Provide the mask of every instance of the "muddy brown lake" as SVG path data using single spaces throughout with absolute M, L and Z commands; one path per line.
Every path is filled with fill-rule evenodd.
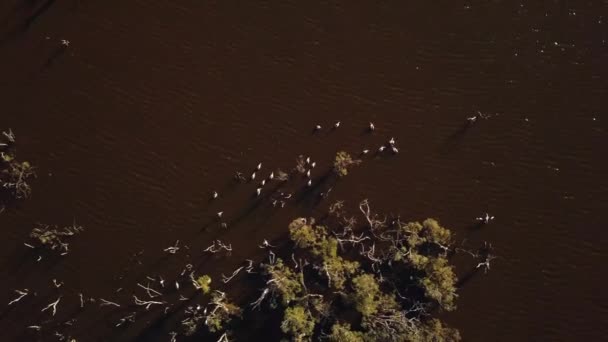
M 149 312 L 126 330 L 113 327 L 128 310 L 94 305 L 80 312 L 78 294 L 128 303 L 144 276 L 178 275 L 187 263 L 218 280 L 248 259 L 265 257 L 258 245 L 264 240 L 276 241 L 287 236 L 287 224 L 297 216 L 321 215 L 332 201 L 344 200 L 352 211 L 366 197 L 376 210 L 414 221 L 433 216 L 453 231 L 458 241 L 474 246 L 490 241 L 497 256 L 488 274 L 477 273 L 461 285 L 457 310 L 441 316 L 468 341 L 602 341 L 608 334 L 608 293 L 605 289 L 608 257 L 608 153 L 608 4 L 604 1 L 545 1 L 532 4 L 508 1 L 424 1 L 356 4 L 342 1 L 319 2 L 117 1 L 7 1 L 0 5 L 0 130 L 11 128 L 17 136 L 17 155 L 38 168 L 31 198 L 13 205 L 0 214 L 0 328 L 3 341 L 57 340 L 52 329 L 35 333 L 26 326 L 78 317 L 69 332 L 80 341 L 169 341 L 170 327 L 157 324 L 162 312 Z M 256 185 L 234 183 L 235 172 L 249 173 L 261 161 L 261 174 L 294 168 L 297 155 L 311 155 L 317 163 L 318 176 L 329 169 L 336 151 L 375 150 L 393 136 L 401 153 L 368 157 L 334 187 L 328 199 L 291 201 L 282 209 L 252 198 Z M 74 220 L 86 230 L 72 241 L 69 256 L 39 260 L 24 244 L 34 223 L 71 224 Z M 218 239 L 233 245 L 231 257 L 204 254 L 202 250 Z M 36 292 L 24 305 L 5 306 L 15 295 L 14 288 Z M 55 318 L 40 310 L 60 295 L 63 299 Z M 497 218 L 490 224 L 475 230 L 474 219 L 487 211 Z M 472 264 L 464 257 L 455 259 L 458 275 L 467 274 Z M 177 241 L 188 246 L 172 256 L 163 251 Z M 222 210 L 229 227 L 219 227 L 214 216 Z M 480 112 L 484 116 L 468 127 L 466 118 Z M 377 127 L 372 134 L 365 131 L 370 120 Z M 339 130 L 328 129 L 337 121 L 342 121 Z M 311 134 L 317 123 L 324 129 Z M 213 190 L 221 195 L 210 202 Z M 53 278 L 64 284 L 55 289 Z

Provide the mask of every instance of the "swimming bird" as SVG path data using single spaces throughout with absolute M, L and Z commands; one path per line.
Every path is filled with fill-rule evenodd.
M 395 140 L 392 136 L 390 140 L 389 139 L 389 144 L 392 145 L 396 144 L 395 143 Z
M 341 123 L 342 122 L 338 121 L 334 124 L 334 128 L 339 128 L 339 127 Z
M 223 211 L 221 211 L 217 213 L 217 217 L 220 218 L 222 217 L 223 213 Z
M 260 170 L 262 166 L 262 163 L 261 162 L 257 165 L 256 170 Z
M 317 131 L 322 129 L 322 126 L 318 124 L 315 126 L 315 130 Z
M 260 185 L 263 187 L 265 185 L 266 181 L 265 179 L 263 180 L 262 180 Z
M 219 196 L 218 195 L 217 191 L 214 191 L 212 195 L 212 198 L 215 199 Z
M 309 169 L 306 174 L 307 177 L 310 178 L 311 172 L 311 170 Z
M 306 161 L 306 164 L 310 164 L 310 157 L 307 157 L 305 161 Z
M 494 216 L 490 216 L 487 212 L 482 216 L 475 219 L 484 223 L 484 224 L 488 224 L 490 221 L 494 220 L 495 217 Z
M 309 188 L 312 184 L 312 180 L 309 179 L 307 183 L 307 185 Z
M 316 162 L 313 161 L 311 164 L 311 168 L 314 168 L 316 166 Z
M 375 126 L 371 121 L 369 124 L 369 130 L 371 131 L 375 130 Z
M 235 178 L 237 181 L 241 181 L 242 182 L 246 181 L 246 180 L 242 173 L 238 171 L 235 174 Z
M 259 196 L 261 193 L 262 188 L 257 188 L 256 191 L 256 196 Z
M 378 150 L 378 152 L 383 152 L 384 151 L 386 147 L 383 145 L 384 146 L 380 146 Z
M 398 151 L 397 147 L 393 146 L 391 148 L 393 153 L 396 154 L 398 154 L 399 150 Z
M 253 181 L 254 180 L 256 176 L 256 172 L 253 172 L 250 179 Z
M 271 181 L 274 177 L 274 172 L 271 172 L 270 176 L 269 174 L 269 178 Z

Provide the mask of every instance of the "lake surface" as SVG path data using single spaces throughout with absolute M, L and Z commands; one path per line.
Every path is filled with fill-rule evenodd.
M 0 303 L 16 298 L 13 290 L 27 288 L 38 294 L 0 312 L 3 341 L 55 340 L 53 324 L 77 318 L 68 331 L 79 340 L 169 340 L 170 326 L 156 326 L 158 333 L 144 333 L 163 313 L 158 309 L 142 315 L 129 329 L 112 328 L 130 310 L 91 304 L 80 311 L 78 294 L 130 304 L 145 276 L 175 278 L 188 263 L 219 282 L 221 273 L 228 274 L 247 258 L 263 257 L 259 242 L 284 238 L 291 218 L 322 213 L 333 200 L 343 199 L 355 213 L 357 203 L 366 197 L 377 211 L 411 220 L 436 217 L 470 247 L 491 241 L 498 256 L 488 274 L 478 273 L 461 286 L 458 311 L 442 316 L 469 341 L 601 341 L 608 335 L 608 293 L 603 282 L 607 279 L 608 157 L 608 4 L 604 1 L 546 1 L 528 5 L 510 1 L 386 2 L 366 5 L 343 2 L 204 2 L 192 0 L 156 1 L 9 1 L 0 4 L 0 92 L 1 96 L 0 129 L 12 128 L 17 136 L 18 157 L 38 167 L 32 198 L 0 214 L 0 268 Z M 335 186 L 327 201 L 291 201 L 282 210 L 251 198 L 256 185 L 234 185 L 233 176 L 237 170 L 247 174 L 261 161 L 263 171 L 294 168 L 297 155 L 311 155 L 317 162 L 318 176 L 329 168 L 336 151 L 374 150 L 393 136 L 401 153 L 396 156 L 369 157 Z M 63 258 L 36 260 L 36 255 L 23 245 L 34 223 L 71 224 L 74 220 L 87 230 L 71 242 L 71 253 Z M 25 328 L 54 318 L 39 309 L 63 295 L 56 317 L 38 334 Z M 232 256 L 206 255 L 202 251 L 217 238 L 234 246 Z M 487 211 L 497 218 L 483 229 L 472 229 L 474 218 Z M 465 275 L 475 264 L 464 256 L 456 259 L 458 275 Z M 163 250 L 177 241 L 190 247 L 170 256 Z M 478 111 L 488 116 L 464 130 L 466 119 Z M 213 216 L 223 210 L 229 229 L 219 228 Z M 373 134 L 363 133 L 370 120 L 377 126 Z M 325 126 L 320 134 L 310 134 L 316 123 Z M 217 201 L 208 201 L 213 190 L 221 193 Z M 341 127 L 331 133 L 328 128 L 340 119 Z M 70 40 L 69 48 L 61 49 L 60 39 Z M 55 289 L 53 278 L 65 285 Z M 177 291 L 169 299 L 179 303 Z

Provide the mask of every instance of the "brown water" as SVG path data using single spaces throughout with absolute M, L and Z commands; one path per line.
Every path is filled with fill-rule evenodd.
M 160 1 L 48 1 L 11 1 L 0 4 L 0 59 L 1 129 L 12 128 L 18 137 L 18 156 L 39 167 L 32 198 L 1 214 L 0 266 L 2 270 L 0 303 L 14 299 L 13 288 L 27 288 L 38 293 L 14 307 L 0 310 L 0 326 L 4 341 L 55 340 L 53 324 L 77 317 L 77 322 L 66 330 L 80 340 L 167 340 L 171 326 L 159 326 L 155 333 L 140 334 L 163 314 L 158 309 L 142 315 L 128 330 L 112 327 L 129 309 L 88 305 L 81 313 L 77 294 L 128 303 L 145 275 L 175 278 L 187 262 L 195 263 L 197 273 L 209 273 L 219 283 L 219 274 L 232 272 L 245 258 L 262 255 L 256 244 L 284 236 L 288 221 L 297 215 L 322 212 L 330 200 L 345 199 L 351 206 L 368 197 L 376 209 L 413 220 L 434 216 L 472 246 L 491 241 L 498 256 L 487 275 L 479 274 L 462 285 L 458 311 L 444 317 L 470 341 L 600 341 L 608 334 L 608 295 L 605 290 L 608 235 L 605 223 L 608 210 L 607 114 L 608 4 L 604 1 L 546 1 L 533 5 L 507 1 L 388 2 L 364 5 L 331 2 L 313 5 L 294 1 L 229 3 L 188 0 Z M 265 170 L 293 168 L 297 154 L 309 154 L 318 162 L 318 178 L 338 149 L 356 152 L 366 147 L 375 149 L 393 135 L 402 153 L 395 157 L 369 158 L 335 187 L 328 200 L 316 206 L 309 198 L 280 210 L 251 198 L 255 185 L 234 185 L 231 178 L 237 169 L 247 174 L 261 160 Z M 35 256 L 23 244 L 34 222 L 68 224 L 75 220 L 87 230 L 73 241 L 69 256 L 35 262 Z M 39 335 L 24 328 L 52 318 L 39 310 L 63 294 L 56 318 Z M 207 256 L 201 251 L 218 237 L 235 248 L 231 257 Z M 498 217 L 482 230 L 470 230 L 473 218 L 487 211 Z M 478 110 L 492 116 L 463 131 L 466 117 Z M 311 130 L 317 122 L 327 127 L 341 119 L 341 129 L 312 136 Z M 218 211 L 223 211 L 230 228 L 223 232 L 211 217 Z M 190 246 L 169 257 L 163 250 L 177 240 Z M 467 274 L 472 262 L 458 259 L 458 273 Z M 378 126 L 373 135 L 362 134 L 369 120 Z M 210 191 L 219 190 L 221 199 L 209 202 Z M 71 41 L 68 49 L 59 49 L 60 38 Z M 57 290 L 51 282 L 54 278 L 66 284 Z M 178 293 L 170 293 L 168 301 L 178 304 Z

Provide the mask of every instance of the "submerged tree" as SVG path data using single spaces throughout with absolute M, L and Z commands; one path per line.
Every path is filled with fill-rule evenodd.
M 298 218 L 289 223 L 289 235 L 296 249 L 291 257 L 293 263 L 286 264 L 280 257 L 262 265 L 267 286 L 255 303 L 256 308 L 266 298 L 270 298 L 271 307 L 283 306 L 284 314 L 281 330 L 294 341 L 317 340 L 321 335 L 332 341 L 459 341 L 460 337 L 457 331 L 447 327 L 431 316 L 433 309 L 454 310 L 457 296 L 455 284 L 457 280 L 452 267 L 446 258 L 447 252 L 453 250 L 451 232 L 432 218 L 421 222 L 401 223 L 398 219 L 390 225 L 373 213 L 365 200 L 360 207 L 369 224 L 365 230 L 355 233 L 353 224 L 344 224 L 347 220 L 338 221 L 340 226 L 332 228 L 317 224 L 314 219 Z M 339 316 L 352 317 L 355 313 L 360 315 L 360 324 L 353 326 L 335 321 Z M 334 214 L 339 217 L 344 214 L 342 208 L 338 211 L 332 206 Z
M 29 197 L 31 193 L 31 188 L 28 182 L 30 178 L 35 176 L 34 169 L 28 161 L 17 161 L 14 147 L 15 141 L 15 134 L 10 130 L 7 132 L 1 132 L 5 142 L 0 141 L 0 190 L 6 194 L 10 197 L 16 199 L 25 199 Z M 0 202 L 0 207 L 3 205 Z
M 392 341 L 399 342 L 448 342 L 461 340 L 458 331 L 447 326 L 432 316 L 438 310 L 455 310 L 457 297 L 455 273 L 447 258 L 448 253 L 455 252 L 451 232 L 434 219 L 405 223 L 396 218 L 387 225 L 387 219 L 372 212 L 366 200 L 358 206 L 365 217 L 365 225 L 357 227 L 355 218 L 346 220 L 343 203 L 332 206 L 333 214 L 321 224 L 310 218 L 296 218 L 288 226 L 291 249 L 267 245 L 269 257 L 254 270 L 253 261 L 234 272 L 233 276 L 243 269 L 259 279 L 262 286 L 256 300 L 249 301 L 251 310 L 244 311 L 227 300 L 224 292 L 213 291 L 208 306 L 188 306 L 186 318 L 182 320 L 183 334 L 191 334 L 201 328 L 211 334 L 221 334 L 219 341 L 227 341 L 232 334 L 229 329 L 236 329 L 253 315 L 267 314 L 273 309 L 279 316 L 265 321 L 281 323 L 272 327 L 287 340 L 299 342 L 323 340 L 334 342 Z M 196 288 L 209 291 L 210 278 L 203 276 L 196 280 L 191 276 Z
M 361 160 L 357 159 L 353 159 L 347 152 L 341 151 L 336 154 L 334 165 L 334 172 L 340 177 L 346 176 L 350 167 L 360 164 Z
M 31 231 L 30 236 L 39 247 L 59 252 L 62 256 L 69 252 L 69 246 L 68 239 L 81 232 L 85 229 L 84 228 L 75 224 L 61 228 L 54 226 L 39 224 Z
M 211 277 L 207 275 L 204 275 L 197 278 L 196 281 L 195 287 L 199 288 L 205 294 L 209 293 L 211 288 L 210 287 L 211 281 L 212 281 Z
M 242 311 L 238 306 L 228 301 L 226 294 L 216 290 L 212 295 L 209 312 L 206 317 L 204 324 L 206 325 L 210 332 L 217 332 L 223 329 L 225 325 L 229 323 L 232 318 L 240 316 Z

